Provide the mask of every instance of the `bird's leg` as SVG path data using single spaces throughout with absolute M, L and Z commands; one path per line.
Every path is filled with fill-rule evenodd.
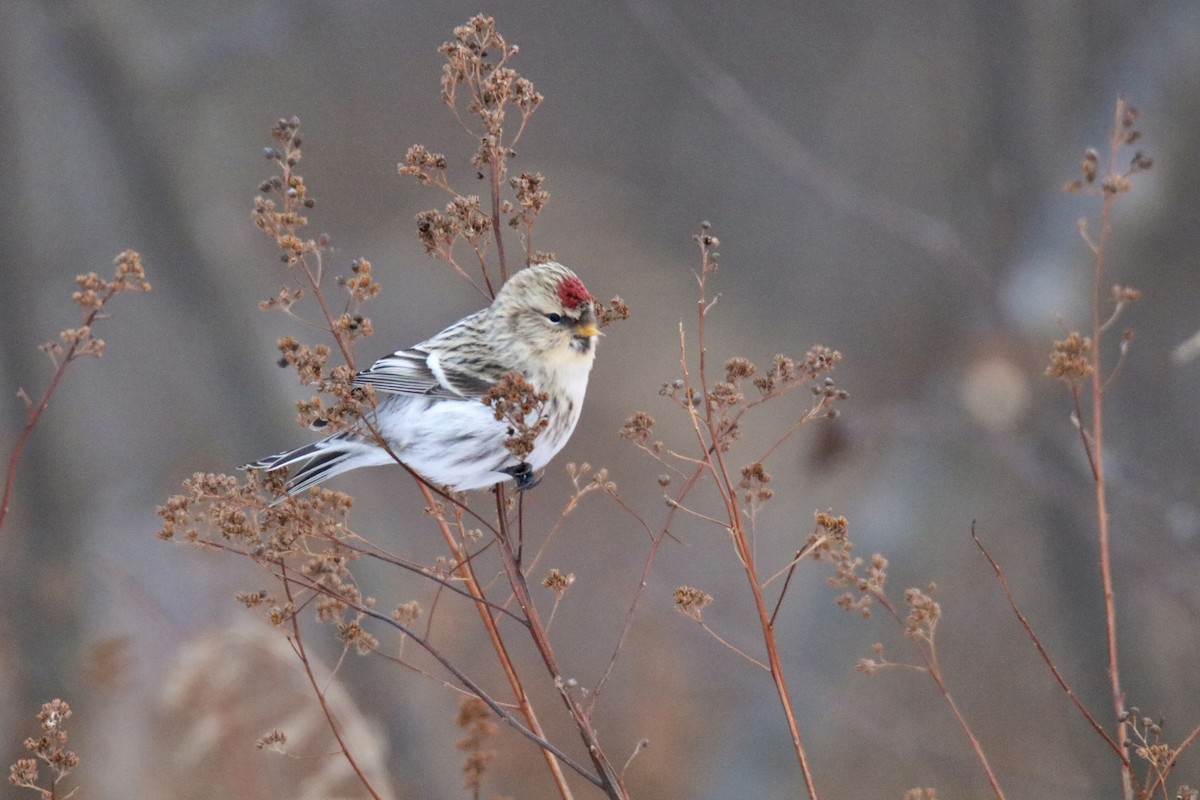
M 534 475 L 534 470 L 528 462 L 523 462 L 514 466 L 500 470 L 514 478 L 517 490 L 523 492 L 533 488 L 540 483 L 541 478 Z

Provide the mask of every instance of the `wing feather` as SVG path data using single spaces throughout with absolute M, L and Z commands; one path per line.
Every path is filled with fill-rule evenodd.
M 477 399 L 485 394 L 492 385 L 488 381 L 441 363 L 436 355 L 420 347 L 397 351 L 380 359 L 370 369 L 357 373 L 354 383 L 360 386 L 372 386 L 378 391 L 392 394 L 461 399 Z

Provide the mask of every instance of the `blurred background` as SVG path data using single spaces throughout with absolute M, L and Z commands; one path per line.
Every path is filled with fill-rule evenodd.
M 552 198 L 535 240 L 575 269 L 599 298 L 625 297 L 633 317 L 607 329 L 581 426 L 528 504 L 530 531 L 549 528 L 569 494 L 568 460 L 607 467 L 623 499 L 655 527 L 665 515 L 658 467 L 615 433 L 636 409 L 658 418 L 657 436 L 685 448 L 688 430 L 657 389 L 679 373 L 678 323 L 694 328 L 696 227 L 708 219 L 721 240 L 720 301 L 708 324 L 710 357 L 744 356 L 762 365 L 820 342 L 844 353 L 835 378 L 851 394 L 837 422 L 804 429 L 768 463 L 776 496 L 758 516 L 759 559 L 784 565 L 822 508 L 846 515 L 859 553 L 889 556 L 892 592 L 937 581 L 943 669 L 1010 797 L 1109 798 L 1118 791 L 1116 762 L 1050 678 L 968 535 L 973 519 L 1059 667 L 1101 721 L 1111 724 L 1091 485 L 1064 386 L 1042 375 L 1052 341 L 1089 324 L 1090 259 L 1075 226 L 1098 202 L 1063 192 L 1087 146 L 1104 147 L 1118 93 L 1141 109 L 1142 148 L 1156 163 L 1118 203 L 1107 278 L 1145 291 L 1121 323 L 1137 333 L 1107 400 L 1108 459 L 1124 681 L 1130 704 L 1166 720 L 1165 737 L 1176 744 L 1200 721 L 1200 685 L 1196 679 L 1200 361 L 1172 356 L 1200 327 L 1199 248 L 1200 4 L 1187 0 L 845 2 L 498 2 L 9 0 L 0 5 L 0 236 L 3 255 L 0 452 L 9 453 L 25 419 L 17 388 L 39 397 L 52 371 L 37 345 L 78 322 L 69 298 L 76 273 L 112 274 L 111 260 L 126 246 L 142 252 L 154 293 L 118 298 L 100 332 L 108 352 L 72 367 L 19 465 L 13 511 L 0 537 L 0 752 L 14 762 L 42 701 L 70 701 L 81 797 L 363 797 L 337 756 L 287 760 L 252 747 L 271 728 L 289 730 L 297 756 L 333 752 L 300 666 L 281 638 L 231 598 L 268 582 L 246 562 L 158 541 L 155 510 L 193 471 L 222 471 L 310 438 L 294 424 L 295 376 L 276 367 L 275 339 L 298 328 L 256 306 L 286 281 L 273 244 L 250 225 L 251 200 L 273 167 L 261 155 L 276 117 L 299 115 L 306 145 L 301 169 L 317 202 L 310 231 L 332 235 L 334 272 L 365 256 L 386 289 L 370 311 L 378 334 L 359 349 L 366 361 L 418 341 L 479 306 L 479 296 L 419 246 L 413 215 L 447 198 L 395 173 L 411 143 L 447 154 L 460 191 L 481 191 L 467 160 L 475 146 L 439 101 L 440 44 L 474 12 L 490 13 L 520 53 L 514 64 L 547 98 L 527 129 L 512 168 L 544 173 Z M 722 531 L 684 518 L 654 562 L 645 598 L 596 717 L 602 741 L 619 765 L 643 737 L 652 742 L 626 773 L 633 796 L 651 798 L 797 797 L 803 788 L 770 680 L 672 609 L 671 590 L 688 583 L 714 596 L 704 620 L 743 650 L 762 651 L 742 572 Z M 929 680 L 907 669 L 866 677 L 852 668 L 880 640 L 895 661 L 916 658 L 896 626 L 840 612 L 822 564 L 798 569 L 778 624 L 790 682 L 823 797 L 899 798 L 911 786 L 936 786 L 944 798 L 986 795 L 982 772 Z M 362 759 L 389 797 L 462 798 L 455 692 L 380 659 L 348 657 L 330 690 Z M 544 563 L 576 574 L 552 629 L 564 668 L 591 686 L 609 658 L 648 554 L 646 532 L 605 497 L 591 495 L 558 535 Z M 355 529 L 402 554 L 432 561 L 441 551 L 410 480 L 396 469 L 373 469 L 333 483 L 356 494 Z M 556 797 L 534 748 L 505 729 L 484 796 Z M 490 688 L 504 686 L 472 611 L 445 601 L 434 629 L 439 643 Z M 510 630 L 550 734 L 575 754 L 580 748 L 533 656 Z M 763 408 L 734 457 L 748 463 L 808 402 L 800 396 Z M 413 576 L 367 572 L 363 581 L 383 609 L 432 592 Z M 326 628 L 308 637 L 328 669 L 341 654 Z M 1196 782 L 1200 758 L 1189 752 L 1173 782 Z

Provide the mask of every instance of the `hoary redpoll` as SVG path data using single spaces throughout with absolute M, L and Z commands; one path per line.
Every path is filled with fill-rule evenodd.
M 357 375 L 354 384 L 373 387 L 377 395 L 372 425 L 389 446 L 382 447 L 373 433 L 361 424 L 313 443 L 246 465 L 247 469 L 275 470 L 300 464 L 284 485 L 287 494 L 295 494 L 349 469 L 394 463 L 393 455 L 432 483 L 460 490 L 483 488 L 514 477 L 522 490 L 532 485 L 534 472 L 541 469 L 565 446 L 579 418 L 599 335 L 590 295 L 579 278 L 563 265 L 549 261 L 518 271 L 502 286 L 491 305 L 464 318 L 424 342 L 388 355 Z M 546 420 L 525 459 L 516 458 L 506 444 L 514 431 L 483 401 L 491 387 L 509 371 L 521 373 L 536 391 L 547 396 L 539 414 Z

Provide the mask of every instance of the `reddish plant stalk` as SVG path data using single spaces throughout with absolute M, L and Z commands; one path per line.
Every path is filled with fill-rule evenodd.
M 753 598 L 768 659 L 769 672 L 777 692 L 809 800 L 818 800 L 811 766 L 805 749 L 788 689 L 771 618 L 756 571 L 753 549 L 749 543 L 738 502 L 737 488 L 731 479 L 722 454 L 720 423 L 707 399 L 709 395 L 706 370 L 705 317 L 715 301 L 708 301 L 705 291 L 706 276 L 714 267 L 710 259 L 710 247 L 716 246 L 716 239 L 708 235 L 706 225 L 698 237 L 701 255 L 701 267 L 698 277 L 700 292 L 698 304 L 698 374 L 705 406 L 704 425 L 707 430 L 708 443 L 700 432 L 694 407 L 691 403 L 692 393 L 691 383 L 687 373 L 687 362 L 681 347 L 681 361 L 688 401 L 699 442 L 705 453 L 704 460 L 716 481 L 726 508 L 730 532 L 737 555 L 744 568 Z
M 337 741 L 340 750 L 362 785 L 375 800 L 382 800 L 358 764 L 342 737 L 338 723 L 327 703 L 323 692 L 314 674 L 302 640 L 297 614 L 293 613 L 290 619 L 293 633 L 292 642 L 332 733 Z M 295 607 L 286 565 L 280 561 L 282 581 L 290 607 Z
M 11 498 L 15 482 L 17 464 L 25 447 L 65 373 L 67 368 L 80 354 L 80 338 L 71 343 L 58 362 L 50 383 L 37 404 L 33 405 L 23 391 L 19 393 L 26 401 L 28 410 L 26 422 L 13 448 L 8 462 L 3 495 L 0 501 L 0 529 L 2 529 L 10 508 Z M 99 305 L 88 313 L 83 322 L 83 327 L 90 329 L 101 316 L 104 306 L 117 293 L 110 289 Z
M 540 738 L 546 737 L 502 638 L 496 621 L 481 587 L 476 578 L 470 559 L 466 557 L 441 513 L 435 515 L 439 528 L 454 558 L 459 573 L 469 594 L 474 598 L 476 607 L 519 707 L 531 731 Z M 554 754 L 544 748 L 540 748 L 561 797 L 565 800 L 572 800 L 573 796 L 560 763 Z M 417 483 L 429 508 L 438 508 L 432 492 L 424 481 L 418 479 Z
M 596 732 L 586 711 L 574 694 L 560 668 L 547 632 L 531 596 L 525 576 L 516 557 L 505 512 L 504 489 L 503 484 L 497 484 L 496 493 L 499 534 L 498 538 L 503 565 L 515 599 L 526 619 L 531 638 L 572 718 L 575 723 L 589 756 L 599 775 L 602 790 L 613 800 L 628 800 L 629 796 L 618 773 L 609 762 L 600 746 Z
M 1107 646 L 1107 670 L 1114 713 L 1119 720 L 1125 709 L 1125 700 L 1119 676 L 1116 608 L 1111 558 L 1110 523 L 1107 505 L 1103 444 L 1103 413 L 1104 381 L 1100 344 L 1103 324 L 1102 309 L 1102 293 L 1106 250 L 1111 231 L 1111 210 L 1117 194 L 1106 189 L 1103 193 L 1100 237 L 1093 248 L 1094 260 L 1091 378 L 1092 417 L 1091 422 L 1091 450 L 1097 519 L 1100 568 L 1103 592 Z M 1126 104 L 1124 98 L 1118 98 L 1110 141 L 1107 174 L 1116 175 L 1116 158 L 1123 141 L 1123 121 L 1126 115 Z M 1121 775 L 1124 797 L 1131 800 L 1134 796 L 1132 772 L 1128 760 L 1121 762 Z M 1128 739 L 1125 724 L 1118 722 L 1116 741 L 1123 752 Z

